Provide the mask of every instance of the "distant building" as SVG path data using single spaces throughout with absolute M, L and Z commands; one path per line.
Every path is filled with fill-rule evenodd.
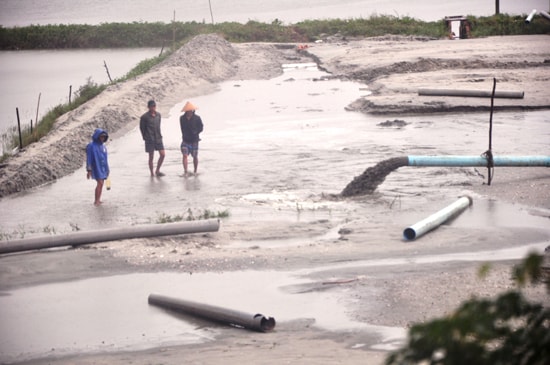
M 470 30 L 471 32 L 471 24 L 467 18 L 463 16 L 446 16 L 444 19 L 445 23 L 448 33 L 450 39 L 466 39 L 471 37 Z

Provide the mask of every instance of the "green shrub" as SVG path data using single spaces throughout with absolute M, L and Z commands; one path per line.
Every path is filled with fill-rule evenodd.
M 527 283 L 539 284 L 546 280 L 546 290 L 550 295 L 550 280 L 543 275 L 543 256 L 531 254 L 514 268 L 512 275 L 518 285 L 518 289 L 502 293 L 494 299 L 484 299 L 474 298 L 465 302 L 451 315 L 424 323 L 413 325 L 409 331 L 409 340 L 405 347 L 391 354 L 386 360 L 386 365 L 427 363 L 447 365 L 472 364 L 481 365 L 512 364 L 539 365 L 550 364 L 550 308 L 540 303 L 530 303 L 519 289 Z
M 34 25 L 22 27 L 5 28 L 0 26 L 0 49 L 49 49 L 72 48 L 113 48 L 162 47 L 172 48 L 190 38 L 199 34 L 212 33 L 222 34 L 229 42 L 304 42 L 317 40 L 323 35 L 332 35 L 337 34 L 349 37 L 370 37 L 390 34 L 423 36 L 440 38 L 448 35 L 444 20 L 427 22 L 408 17 L 402 17 L 378 15 L 367 18 L 334 19 L 324 20 L 308 20 L 289 25 L 285 25 L 277 19 L 270 23 L 250 21 L 245 24 L 230 22 L 211 24 L 194 22 L 148 23 L 143 22 L 123 23 L 105 23 L 98 25 L 48 25 L 42 26 Z M 512 16 L 504 14 L 485 17 L 467 16 L 473 28 L 471 33 L 473 37 L 483 37 L 493 35 L 545 34 L 550 34 L 550 22 L 537 15 L 529 25 L 525 24 L 526 15 Z

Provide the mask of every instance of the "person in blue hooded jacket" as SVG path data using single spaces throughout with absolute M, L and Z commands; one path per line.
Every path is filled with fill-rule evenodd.
M 94 205 L 102 205 L 101 196 L 105 180 L 109 177 L 110 171 L 108 163 L 108 155 L 105 143 L 108 138 L 108 133 L 104 130 L 100 128 L 97 128 L 92 135 L 92 141 L 87 145 L 86 150 L 87 162 L 86 160 L 87 179 L 94 178 L 97 183 L 95 190 L 95 196 Z

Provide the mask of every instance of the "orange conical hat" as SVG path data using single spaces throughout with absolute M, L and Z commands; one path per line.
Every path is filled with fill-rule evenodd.
M 190 111 L 194 111 L 198 108 L 196 106 L 191 103 L 192 102 L 187 101 L 182 110 L 183 112 Z

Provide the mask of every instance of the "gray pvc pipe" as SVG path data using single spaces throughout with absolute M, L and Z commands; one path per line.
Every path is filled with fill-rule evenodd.
M 239 326 L 245 328 L 262 332 L 266 332 L 272 330 L 275 326 L 275 319 L 271 317 L 267 317 L 260 314 L 251 314 L 215 306 L 191 301 L 164 296 L 156 294 L 150 294 L 148 298 L 148 303 L 154 305 L 192 315 L 222 323 Z
M 418 95 L 425 96 L 446 96 L 469 97 L 492 97 L 492 91 L 474 90 L 465 90 L 443 89 L 418 89 Z M 503 98 L 524 99 L 524 91 L 496 91 L 494 97 L 497 98 Z
M 472 200 L 469 196 L 464 196 L 448 206 L 424 219 L 405 229 L 403 233 L 405 240 L 413 240 L 432 230 L 452 218 L 459 214 L 472 204 Z
M 208 220 L 201 220 L 161 224 L 139 225 L 130 227 L 107 229 L 94 231 L 78 232 L 62 235 L 55 235 L 0 242 L 0 254 L 11 253 L 38 249 L 58 247 L 62 246 L 88 244 L 125 239 L 139 238 L 183 234 L 218 231 L 220 223 L 218 219 L 210 219 Z

